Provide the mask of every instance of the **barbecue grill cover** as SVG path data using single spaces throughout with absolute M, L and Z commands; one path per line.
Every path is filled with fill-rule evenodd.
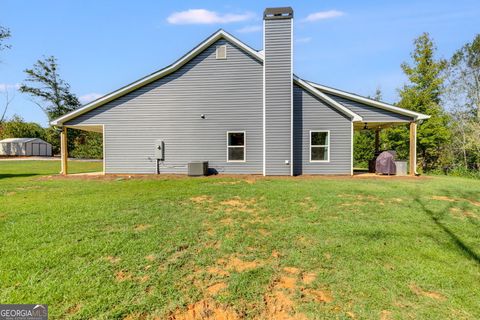
M 396 174 L 396 170 L 395 159 L 394 153 L 387 151 L 383 151 L 376 159 L 376 164 L 375 168 L 377 173 L 386 174 Z

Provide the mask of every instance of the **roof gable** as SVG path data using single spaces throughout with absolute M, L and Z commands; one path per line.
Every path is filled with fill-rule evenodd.
M 85 105 L 80 108 L 69 113 L 52 121 L 50 125 L 63 125 L 63 123 L 87 112 L 137 89 L 176 71 L 194 58 L 217 41 L 221 39 L 224 39 L 232 43 L 256 59 L 263 62 L 263 55 L 258 52 L 222 29 L 220 29 L 202 42 L 189 52 L 172 64 L 166 67 L 119 89 L 103 96 Z

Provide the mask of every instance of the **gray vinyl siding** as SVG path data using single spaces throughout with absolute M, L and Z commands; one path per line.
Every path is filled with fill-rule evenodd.
M 265 20 L 265 122 L 265 136 L 266 148 L 265 152 L 266 164 L 266 175 L 291 175 L 291 167 L 285 164 L 285 160 L 291 161 L 291 119 L 292 99 L 291 92 L 292 88 L 291 57 L 291 29 L 292 19 L 275 19 L 271 20 Z
M 165 161 L 160 167 L 160 173 L 187 173 L 187 162 L 197 160 L 208 160 L 211 167 L 221 173 L 238 173 L 261 174 L 263 169 L 263 64 L 228 41 L 219 40 L 178 70 L 173 73 L 67 122 L 66 125 L 105 124 L 105 173 L 155 173 L 154 143 L 158 139 L 163 139 L 165 143 Z M 227 162 L 227 131 L 246 131 L 246 162 L 242 163 Z M 227 60 L 216 60 L 215 47 L 223 44 L 227 44 Z M 207 119 L 200 119 L 203 113 Z
M 407 116 L 396 113 L 376 107 L 371 106 L 358 102 L 331 94 L 326 94 L 331 98 L 340 103 L 349 109 L 353 112 L 359 115 L 363 118 L 363 122 L 394 122 L 399 121 L 403 122 L 412 120 L 412 118 Z
M 294 138 L 294 157 L 293 162 L 295 175 L 304 174 L 351 174 L 351 121 L 345 115 L 334 109 L 305 90 L 294 84 L 293 90 L 294 106 L 294 121 L 293 126 Z M 330 162 L 310 162 L 310 130 L 330 130 Z

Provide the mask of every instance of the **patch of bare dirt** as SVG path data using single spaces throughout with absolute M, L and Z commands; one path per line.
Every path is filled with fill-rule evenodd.
M 233 219 L 231 218 L 224 218 L 226 219 L 222 219 L 220 222 L 224 225 L 232 225 L 233 223 Z
M 266 309 L 264 313 L 260 318 L 265 319 L 292 319 L 291 313 L 293 312 L 293 302 L 286 294 L 281 291 L 276 291 L 269 295 L 265 296 L 264 300 Z
M 201 195 L 199 196 L 191 197 L 190 200 L 195 203 L 200 204 L 205 203 L 205 202 L 209 203 L 213 201 L 213 198 L 211 196 L 205 195 Z
M 440 293 L 438 292 L 432 291 L 428 291 L 423 289 L 415 284 L 411 284 L 409 287 L 412 292 L 419 296 L 423 296 L 436 300 L 441 300 L 439 301 L 446 300 L 446 297 Z
M 81 306 L 80 304 L 76 304 L 71 306 L 67 309 L 67 313 L 71 315 L 76 314 L 79 310 L 80 312 Z
M 207 288 L 207 292 L 211 295 L 215 295 L 222 290 L 226 288 L 227 288 L 227 284 L 224 282 L 219 282 L 212 285 Z
M 430 197 L 434 200 L 437 200 L 450 202 L 454 202 L 458 201 L 456 199 L 445 196 L 434 196 Z
M 310 289 L 305 289 L 304 292 L 307 296 L 311 297 L 318 302 L 330 303 L 334 300 L 331 293 L 327 291 Z
M 292 277 L 289 277 L 281 276 L 277 284 L 277 287 L 280 288 L 288 289 L 292 290 L 296 288 L 296 279 Z
M 271 257 L 275 258 L 279 258 L 281 256 L 280 254 L 277 250 L 273 250 L 271 254 Z
M 115 264 L 121 261 L 121 258 L 119 257 L 109 256 L 108 255 L 105 259 L 110 262 L 110 263 Z
M 208 273 L 220 276 L 229 276 L 230 273 L 227 271 L 217 267 L 210 267 L 206 269 Z
M 119 282 L 127 281 L 132 279 L 132 274 L 130 272 L 121 270 L 123 271 L 120 271 L 116 272 L 115 277 L 115 279 Z
M 432 196 L 431 199 L 436 200 L 450 202 L 466 201 L 475 206 L 480 206 L 480 201 L 470 200 L 472 199 L 458 198 L 454 198 L 446 196 Z
M 216 262 L 222 265 L 223 265 L 226 270 L 233 270 L 237 272 L 241 272 L 246 271 L 253 269 L 254 269 L 260 266 L 260 263 L 257 261 L 244 261 L 238 258 L 239 257 L 232 256 L 228 260 L 222 259 L 220 259 Z
M 382 310 L 380 314 L 380 320 L 390 320 L 392 319 L 391 314 L 392 316 L 392 312 L 387 310 Z
M 222 181 L 214 183 L 212 184 L 217 185 L 235 185 L 240 183 L 242 182 L 238 180 L 236 181 Z
M 207 300 L 203 299 L 193 304 L 188 305 L 186 309 L 179 309 L 172 313 L 168 318 L 170 320 L 236 320 L 241 319 L 239 315 L 232 309 L 227 306 L 223 305 L 211 300 Z
M 248 212 L 253 213 L 255 208 L 251 208 L 256 204 L 256 199 L 254 198 L 247 199 L 243 199 L 237 196 L 230 199 L 226 200 L 220 202 L 220 204 L 227 207 L 225 211 L 228 212 L 238 211 L 241 212 Z
M 450 207 L 450 212 L 454 215 L 463 219 L 466 218 L 477 218 L 477 216 L 472 212 L 467 210 L 463 210 L 459 208 L 452 207 L 451 209 Z
M 151 254 L 146 256 L 145 255 L 145 259 L 148 261 L 152 261 L 151 262 L 155 260 L 155 255 Z
M 262 235 L 265 236 L 272 234 L 267 230 L 262 228 L 257 231 Z
M 148 315 L 145 313 L 132 313 L 123 318 L 123 320 L 142 320 L 147 319 Z
M 314 273 L 307 273 L 309 272 L 302 274 L 302 282 L 307 285 L 308 285 L 314 282 L 316 278 L 316 274 Z
M 136 280 L 141 283 L 143 283 L 147 282 L 150 278 L 150 276 L 149 275 L 145 275 L 143 276 L 137 277 Z
M 135 226 L 134 230 L 138 232 L 144 231 L 152 227 L 152 225 L 148 224 L 140 224 Z

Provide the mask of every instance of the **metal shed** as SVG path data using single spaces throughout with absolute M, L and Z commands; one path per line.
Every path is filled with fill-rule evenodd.
M 41 139 L 37 138 L 9 138 L 0 141 L 0 155 L 7 156 L 52 156 L 52 146 L 48 143 Z

